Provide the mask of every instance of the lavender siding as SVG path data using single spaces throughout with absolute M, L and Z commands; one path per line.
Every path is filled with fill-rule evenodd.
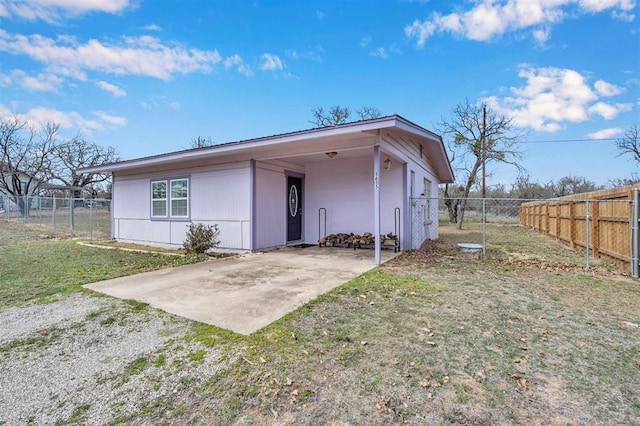
M 341 160 L 337 157 L 330 161 L 308 164 L 306 169 L 305 242 L 316 243 L 319 237 L 318 230 L 319 208 L 325 208 L 327 213 L 327 234 L 342 232 L 352 232 L 361 234 L 365 232 L 374 232 L 373 197 L 374 186 L 373 173 L 373 156 Z M 385 233 L 394 232 L 394 210 L 397 206 L 403 210 L 402 175 L 402 166 L 398 164 L 389 170 L 381 169 L 381 232 Z
M 424 178 L 428 179 L 431 183 L 430 188 L 430 196 L 437 199 L 439 180 L 427 156 L 427 148 L 423 145 L 421 153 L 420 144 L 408 141 L 402 141 L 395 139 L 388 134 L 383 141 L 383 149 L 402 159 L 405 164 L 406 174 L 402 177 L 405 179 L 404 192 L 405 198 L 402 215 L 403 219 L 401 230 L 403 249 L 418 248 L 427 239 L 438 239 L 438 202 L 433 200 L 429 202 L 419 201 L 411 202 L 412 197 L 420 198 L 424 192 Z M 420 220 L 423 216 L 423 210 L 429 208 L 431 221 Z M 412 195 L 412 171 L 414 178 L 414 192 Z M 393 191 L 400 190 L 396 186 Z
M 283 168 L 270 165 L 263 163 L 256 163 L 256 169 L 255 208 L 256 228 L 255 235 L 256 239 L 255 244 L 256 249 L 263 249 L 271 247 L 280 246 L 286 244 L 286 201 L 285 192 L 286 182 Z
M 437 201 L 438 189 L 437 181 L 431 173 L 420 165 L 410 162 L 407 165 L 407 207 L 405 218 L 407 225 L 403 230 L 404 239 L 407 244 L 405 248 L 417 249 L 427 239 L 438 239 L 438 205 Z M 430 180 L 430 196 L 434 198 L 427 200 L 424 196 L 424 178 Z M 415 183 L 414 192 L 415 193 L 411 194 L 411 172 L 414 172 Z M 429 209 L 428 213 L 424 211 Z
M 250 212 L 250 175 L 249 162 L 236 163 L 194 168 L 195 169 L 182 168 L 164 172 L 158 171 L 134 175 L 114 174 L 114 193 L 117 198 L 113 208 L 114 238 L 126 241 L 165 246 L 179 246 L 183 243 L 189 221 L 182 220 L 156 219 L 151 220 L 150 215 L 151 204 L 150 195 L 150 184 L 152 180 L 188 176 L 190 180 L 190 220 L 195 223 L 217 224 L 220 230 L 220 248 L 249 250 L 251 241 Z

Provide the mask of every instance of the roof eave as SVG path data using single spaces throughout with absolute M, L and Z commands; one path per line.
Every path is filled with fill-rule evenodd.
M 336 136 L 342 134 L 372 131 L 396 126 L 398 121 L 401 117 L 394 115 L 371 120 L 349 123 L 343 125 L 313 129 L 234 142 L 203 148 L 192 149 L 113 163 L 97 166 L 77 169 L 77 173 L 102 173 L 182 161 L 224 153 L 237 152 L 248 149 L 289 142 L 324 137 Z

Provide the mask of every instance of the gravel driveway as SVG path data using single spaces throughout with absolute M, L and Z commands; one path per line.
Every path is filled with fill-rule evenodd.
M 139 304 L 102 297 L 92 297 L 85 294 L 76 294 L 54 303 L 13 308 L 0 312 L 0 425 L 72 423 L 99 424 L 126 422 L 142 410 L 180 410 L 180 398 L 224 366 L 217 350 L 203 347 L 200 343 L 183 338 L 189 333 L 191 322 Z

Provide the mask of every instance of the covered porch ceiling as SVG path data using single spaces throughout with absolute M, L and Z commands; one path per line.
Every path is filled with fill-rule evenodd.
M 261 161 L 281 160 L 294 165 L 303 166 L 310 163 L 325 162 L 367 157 L 373 157 L 373 147 L 377 140 L 375 135 L 359 134 L 348 137 L 318 138 L 310 141 L 304 144 L 297 144 L 288 149 L 284 150 L 281 148 L 262 153 L 254 156 L 254 160 Z

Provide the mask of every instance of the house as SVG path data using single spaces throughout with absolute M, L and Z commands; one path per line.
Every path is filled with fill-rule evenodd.
M 438 237 L 437 203 L 437 184 L 453 182 L 454 176 L 441 137 L 397 115 L 334 126 L 307 130 L 123 161 L 101 166 L 78 169 L 82 173 L 113 173 L 112 237 L 118 240 L 158 246 L 182 246 L 188 223 L 217 224 L 220 230 L 220 249 L 257 251 L 294 243 L 317 244 L 319 237 L 338 232 L 385 234 L 398 231 L 402 249 L 419 247 L 425 238 L 434 239 Z M 376 239 L 376 261 L 380 259 L 380 241 Z
M 29 212 L 26 208 L 28 198 L 30 208 L 37 208 L 39 201 L 39 188 L 43 183 L 40 179 L 33 177 L 21 172 L 9 170 L 3 163 L 0 163 L 0 211 L 20 211 L 22 215 Z

